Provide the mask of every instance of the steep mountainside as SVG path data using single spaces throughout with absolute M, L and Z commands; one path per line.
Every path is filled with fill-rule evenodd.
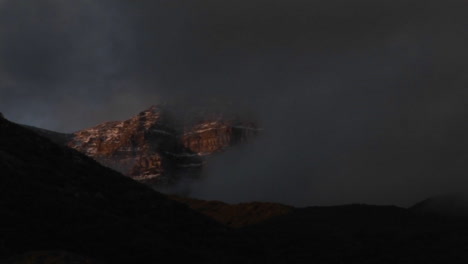
M 233 145 L 245 142 L 254 137 L 259 131 L 253 123 L 244 122 L 236 120 L 203 120 L 191 126 L 186 127 L 182 136 L 182 141 L 185 147 L 200 155 L 208 155 L 213 153 L 222 151 Z
M 219 262 L 227 253 L 228 246 L 220 246 L 225 240 L 219 241 L 218 237 L 230 237 L 226 230 L 208 218 L 189 209 L 185 206 L 169 199 L 147 187 L 101 165 L 90 158 L 72 149 L 60 146 L 30 130 L 0 118 L 0 215 L 2 222 L 0 229 L 0 263 L 5 259 L 25 253 L 44 250 L 56 250 L 70 252 L 106 263 L 159 263 L 186 261 L 197 262 Z
M 256 125 L 250 122 L 242 122 L 235 119 L 225 119 L 221 116 L 199 117 L 189 120 L 182 120 L 172 116 L 167 110 L 160 106 L 153 106 L 128 120 L 109 122 L 68 135 L 35 128 L 35 131 L 56 142 L 64 144 L 81 152 L 93 158 L 102 164 L 118 171 L 136 180 L 153 185 L 166 185 L 174 183 L 181 177 L 198 177 L 204 163 L 203 156 L 226 150 L 231 146 L 241 143 L 253 138 L 258 132 Z
M 179 140 L 177 132 L 174 127 L 173 121 L 165 111 L 159 107 L 154 106 L 149 109 L 126 121 L 110 122 L 101 124 L 95 127 L 76 132 L 68 143 L 69 146 L 95 159 L 103 164 L 137 180 L 162 184 L 173 183 L 181 173 L 196 175 L 202 164 L 202 160 L 197 154 L 184 147 Z
M 22 125 L 25 127 L 36 132 L 37 133 L 51 140 L 55 143 L 62 145 L 66 145 L 74 138 L 73 134 L 60 133 L 58 132 L 48 130 L 35 127 L 26 125 Z

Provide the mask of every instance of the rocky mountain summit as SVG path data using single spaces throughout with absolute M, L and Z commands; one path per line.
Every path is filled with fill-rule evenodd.
M 104 165 L 114 169 L 136 180 L 159 186 L 173 184 L 182 177 L 195 178 L 199 176 L 204 163 L 204 156 L 223 151 L 230 147 L 253 138 L 259 131 L 255 123 L 242 121 L 237 118 L 226 118 L 222 114 L 214 115 L 199 116 L 190 119 L 184 118 L 179 119 L 162 106 L 155 105 L 131 118 L 123 121 L 115 121 L 103 123 L 91 128 L 78 131 L 72 134 L 63 134 L 36 128 L 34 130 L 58 143 L 66 145 L 83 153 Z
M 201 155 L 207 155 L 224 150 L 231 146 L 248 141 L 258 133 L 258 129 L 254 123 L 248 123 L 239 121 L 227 120 L 216 120 L 214 121 L 201 121 L 185 130 L 181 138 L 184 146 L 192 151 Z

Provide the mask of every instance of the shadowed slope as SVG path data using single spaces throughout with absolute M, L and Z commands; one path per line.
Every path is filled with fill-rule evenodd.
M 285 215 L 291 213 L 294 209 L 293 207 L 275 203 L 259 202 L 255 202 L 235 204 L 229 204 L 218 201 L 207 201 L 183 197 L 177 196 L 170 196 L 171 199 L 187 204 L 191 208 L 203 214 L 208 216 L 225 225 L 238 228 L 256 224 L 278 216 Z
M 185 206 L 171 200 L 147 187 L 103 166 L 74 150 L 60 146 L 25 128 L 0 118 L 0 215 L 2 222 L 0 229 L 0 259 L 25 252 L 37 250 L 63 250 L 114 263 L 142 263 L 143 261 L 180 260 L 188 259 L 202 261 L 214 260 L 225 256 L 226 252 L 221 253 L 221 242 L 216 238 L 226 235 L 224 230 L 213 221 L 189 209 Z

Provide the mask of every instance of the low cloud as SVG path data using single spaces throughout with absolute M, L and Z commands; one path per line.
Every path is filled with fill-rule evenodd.
M 465 191 L 467 169 L 466 114 L 468 43 L 466 28 L 468 21 L 463 11 L 468 7 L 464 1 L 343 1 L 265 1 L 210 1 L 104 1 L 3 0 L 0 4 L 0 78 L 0 110 L 11 120 L 61 131 L 72 131 L 112 119 L 124 119 L 155 103 L 170 101 L 185 109 L 211 98 L 229 102 L 230 108 L 242 112 L 254 113 L 265 131 L 255 141 L 213 158 L 202 181 L 192 184 L 192 194 L 198 197 L 235 202 L 253 200 L 278 201 L 297 205 L 332 204 L 358 202 L 408 205 L 428 196 L 451 191 Z

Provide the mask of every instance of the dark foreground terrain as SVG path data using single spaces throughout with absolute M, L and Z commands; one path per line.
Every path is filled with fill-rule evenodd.
M 467 211 L 458 198 L 430 199 L 409 209 L 387 206 L 351 205 L 331 207 L 313 207 L 300 209 L 267 203 L 255 203 L 236 205 L 179 198 L 167 197 L 151 189 L 101 165 L 76 151 L 56 144 L 30 130 L 0 118 L 0 263 L 220 263 L 468 263 L 468 219 L 463 212 Z

